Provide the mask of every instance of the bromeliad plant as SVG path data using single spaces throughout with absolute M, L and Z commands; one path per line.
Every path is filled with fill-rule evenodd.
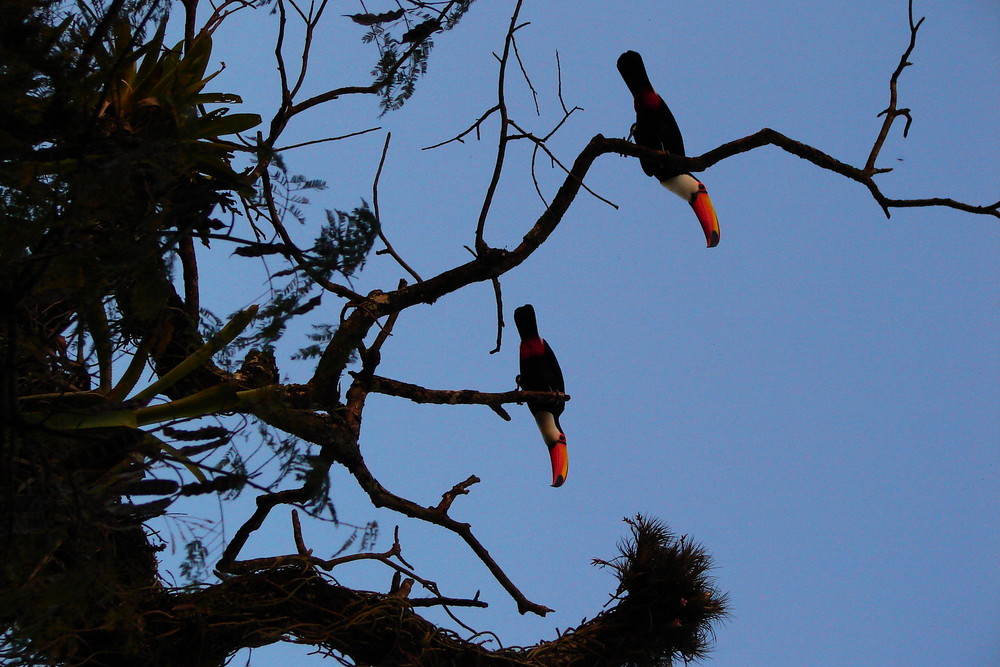
M 212 52 L 212 35 L 205 30 L 193 38 L 185 49 L 183 41 L 168 49 L 162 47 L 166 24 L 162 23 L 151 41 L 137 47 L 130 25 L 123 20 L 116 25 L 111 44 L 97 57 L 106 61 L 117 73 L 95 100 L 96 115 L 102 131 L 108 136 L 133 137 L 152 143 L 169 145 L 183 161 L 184 171 L 213 179 L 216 191 L 252 196 L 251 181 L 247 176 L 234 171 L 231 164 L 234 143 L 223 138 L 251 129 L 260 123 L 260 115 L 248 113 L 232 113 L 224 106 L 210 110 L 204 105 L 225 105 L 243 103 L 238 94 L 206 92 L 205 88 L 222 70 L 207 74 Z

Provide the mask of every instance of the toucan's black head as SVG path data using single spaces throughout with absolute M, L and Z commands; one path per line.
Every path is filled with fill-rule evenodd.
M 648 91 L 653 89 L 640 54 L 632 50 L 624 52 L 618 59 L 617 67 L 622 77 L 632 94 L 637 97 Z
M 516 327 L 522 340 L 539 337 L 535 312 L 531 304 L 526 304 L 514 310 L 514 319 Z

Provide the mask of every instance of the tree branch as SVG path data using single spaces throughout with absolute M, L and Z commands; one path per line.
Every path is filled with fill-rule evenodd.
M 294 259 L 296 266 L 304 272 L 318 285 L 324 289 L 338 296 L 350 300 L 359 301 L 363 298 L 351 290 L 328 280 L 317 272 L 309 263 L 301 251 L 295 244 L 286 230 L 275 205 L 268 167 L 265 160 L 261 159 L 261 167 L 259 171 L 261 179 L 261 187 L 268 213 L 267 218 L 275 231 L 282 240 L 289 255 Z
M 500 110 L 499 104 L 489 109 L 467 129 L 455 136 L 444 141 L 422 148 L 421 150 L 431 150 L 448 144 L 454 142 L 464 143 L 464 137 L 475 129 L 478 141 L 480 134 L 480 126 L 486 119 L 494 113 Z
M 568 395 L 555 392 L 511 390 L 506 392 L 490 393 L 473 390 L 436 390 L 372 374 L 366 381 L 369 391 L 386 395 L 405 398 L 416 403 L 447 405 L 482 405 L 490 407 L 496 411 L 501 405 L 509 403 L 523 403 L 531 400 L 568 401 L 572 398 Z M 505 412 L 500 415 L 508 422 L 511 418 Z
M 627 520 L 633 534 L 619 545 L 619 556 L 610 560 L 595 559 L 594 565 L 612 570 L 620 583 L 610 606 L 591 619 L 533 646 L 489 649 L 473 638 L 465 639 L 414 614 L 414 606 L 483 606 L 479 599 L 407 598 L 407 585 L 395 578 L 389 593 L 359 591 L 339 586 L 293 555 L 281 566 L 233 576 L 218 584 L 191 591 L 160 591 L 147 597 L 140 616 L 151 640 L 146 648 L 152 657 L 145 665 L 174 665 L 197 658 L 198 664 L 216 664 L 237 648 L 269 644 L 287 637 L 350 656 L 355 664 L 389 664 L 415 667 L 477 665 L 488 667 L 550 667 L 557 664 L 585 667 L 698 660 L 708 655 L 714 623 L 726 617 L 727 600 L 708 575 L 713 562 L 700 546 L 683 537 L 677 537 L 656 520 L 640 516 Z
M 424 507 L 388 491 L 369 471 L 360 457 L 349 469 L 376 507 L 384 507 L 398 512 L 407 516 L 441 526 L 460 536 L 484 564 L 498 582 L 516 602 L 519 613 L 524 614 L 530 612 L 542 616 L 552 611 L 549 607 L 532 602 L 526 598 L 496 562 L 488 551 L 474 535 L 470 524 L 457 521 L 446 514 L 451 502 L 443 502 L 436 507 Z M 462 484 L 469 485 L 479 482 L 478 478 L 473 477 Z
M 907 119 L 903 132 L 903 138 L 907 136 L 912 120 L 909 109 L 897 109 L 897 82 L 904 69 L 911 64 L 908 59 L 916 44 L 917 32 L 925 17 L 914 23 L 913 16 L 913 1 L 909 0 L 908 7 L 908 20 L 910 32 L 910 41 L 890 79 L 889 84 L 890 98 L 888 107 L 877 115 L 884 115 L 885 119 L 864 167 L 864 172 L 870 176 L 882 170 L 876 170 L 875 163 L 878 156 L 891 128 L 897 117 L 903 116 Z
M 1000 217 L 1000 202 L 984 205 L 974 205 L 943 197 L 912 199 L 895 199 L 887 197 L 881 192 L 874 179 L 875 174 L 869 174 L 863 169 L 845 163 L 809 145 L 796 141 L 768 127 L 743 138 L 728 142 L 697 157 L 679 157 L 635 145 L 620 139 L 606 139 L 598 135 L 607 149 L 600 152 L 614 152 L 630 156 L 656 160 L 684 171 L 699 172 L 704 171 L 722 160 L 768 145 L 772 145 L 808 161 L 821 168 L 837 173 L 866 186 L 889 218 L 891 208 L 942 206 L 977 214 Z
M 516 23 L 522 4 L 522 0 L 518 0 L 513 10 L 505 40 L 503 53 L 499 59 L 499 65 L 497 89 L 497 108 L 500 116 L 499 123 L 499 135 L 493 172 L 484 197 L 480 213 L 476 224 L 475 243 L 476 252 L 481 253 L 487 250 L 488 246 L 484 239 L 485 224 L 499 180 L 502 174 L 506 151 L 508 124 L 508 115 L 505 97 L 505 83 L 506 67 L 514 37 L 514 33 L 517 28 Z
M 372 189 L 373 193 L 373 210 L 378 228 L 377 235 L 386 247 L 384 251 L 380 251 L 375 254 L 389 253 L 418 283 L 423 279 L 408 265 L 394 249 L 385 236 L 380 214 L 378 192 L 378 185 L 384 164 L 391 136 L 391 131 L 386 136 L 381 156 L 373 183 Z

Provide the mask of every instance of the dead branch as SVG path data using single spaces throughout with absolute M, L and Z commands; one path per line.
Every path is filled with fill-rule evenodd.
M 373 375 L 367 379 L 368 391 L 377 393 L 404 398 L 416 403 L 447 405 L 483 405 L 495 408 L 508 403 L 521 403 L 531 400 L 548 400 L 567 401 L 571 399 L 570 395 L 551 392 L 525 391 L 517 390 L 495 393 L 482 392 L 474 390 L 440 390 L 428 389 L 415 384 L 407 383 L 377 375 Z
M 540 110 L 538 102 L 538 94 L 533 85 L 518 51 L 516 38 L 514 38 L 512 33 L 511 45 L 512 44 L 514 55 L 524 79 L 531 93 L 536 112 L 536 115 L 540 115 Z M 517 27 L 515 30 L 528 25 L 528 22 Z
M 506 152 L 508 124 L 508 114 L 505 97 L 506 67 L 514 39 L 514 33 L 517 28 L 517 20 L 522 4 L 522 0 L 518 0 L 513 11 L 505 39 L 503 52 L 499 59 L 499 69 L 497 79 L 497 105 L 500 118 L 499 127 L 499 134 L 493 173 L 487 186 L 479 216 L 476 224 L 475 241 L 475 248 L 477 253 L 483 253 L 488 247 L 484 239 L 485 223 L 502 173 Z
M 503 329 L 505 325 L 503 315 L 503 302 L 500 282 L 498 278 L 493 278 L 492 281 L 497 309 L 497 331 L 496 346 L 488 353 L 494 354 L 500 351 L 502 343 L 502 339 Z M 497 413 L 503 417 L 505 413 L 501 411 Z
M 283 152 L 307 146 L 341 140 L 358 136 L 382 129 L 381 127 L 372 127 L 364 130 L 353 132 L 347 134 L 302 142 L 285 146 L 278 147 L 273 149 L 274 152 Z
M 423 279 L 408 265 L 394 249 L 385 236 L 380 214 L 378 192 L 378 185 L 384 164 L 391 136 L 391 131 L 386 136 L 381 156 L 373 183 L 373 210 L 378 229 L 377 232 L 379 239 L 383 242 L 386 247 L 384 251 L 379 251 L 375 254 L 389 253 L 418 283 Z
M 542 616 L 552 611 L 550 608 L 530 601 L 518 588 L 493 558 L 489 552 L 474 535 L 470 524 L 457 521 L 447 514 L 447 507 L 424 507 L 388 491 L 369 471 L 362 460 L 357 460 L 349 469 L 376 507 L 384 507 L 411 517 L 441 526 L 460 536 L 483 563 L 497 581 L 516 602 L 519 614 L 532 613 Z
M 484 114 L 465 130 L 451 138 L 429 146 L 422 148 L 422 150 L 429 150 L 443 146 L 453 142 L 464 143 L 464 137 L 475 130 L 477 141 L 480 137 L 480 127 L 482 123 L 494 113 L 500 110 L 499 105 L 495 105 L 486 111 Z
M 890 98 L 888 107 L 877 115 L 886 117 L 864 167 L 864 172 L 870 176 L 889 170 L 876 170 L 875 163 L 877 158 L 892 126 L 896 119 L 901 116 L 905 117 L 906 121 L 903 131 L 903 138 L 907 136 L 912 120 L 909 109 L 897 109 L 897 82 L 904 69 L 911 64 L 908 59 L 916 44 L 917 32 L 925 17 L 914 23 L 913 14 L 913 1 L 909 0 L 908 7 L 908 21 L 910 33 L 910 41 L 890 79 L 889 84 Z

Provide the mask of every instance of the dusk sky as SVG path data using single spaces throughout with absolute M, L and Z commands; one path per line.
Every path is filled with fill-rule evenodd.
M 502 351 L 495 355 L 496 315 L 492 286 L 485 282 L 403 313 L 383 351 L 379 374 L 436 389 L 512 390 L 518 367 L 513 308 L 534 303 L 541 332 L 558 355 L 571 399 L 561 420 L 570 444 L 569 481 L 553 490 L 545 447 L 526 406 L 510 405 L 511 423 L 482 406 L 422 406 L 380 395 L 369 399 L 361 441 L 369 467 L 389 490 L 426 506 L 473 473 L 483 479 L 453 505 L 528 599 L 557 610 L 544 618 L 524 616 L 459 537 L 372 506 L 349 476 L 335 469 L 331 494 L 342 521 L 379 521 L 383 551 L 398 524 L 405 558 L 450 597 L 482 596 L 490 609 L 457 611 L 472 628 L 494 631 L 506 645 L 532 645 L 601 612 L 617 582 L 590 559 L 613 557 L 628 531 L 621 518 L 643 512 L 704 544 L 716 563 L 717 586 L 730 594 L 732 617 L 718 628 L 711 666 L 1000 665 L 1000 529 L 998 296 L 1000 220 L 944 208 L 895 209 L 888 221 L 865 187 L 770 146 L 725 160 L 702 174 L 721 222 L 721 244 L 709 250 L 690 207 L 643 174 L 636 159 L 606 154 L 591 167 L 586 184 L 618 209 L 582 192 L 547 243 L 524 264 L 502 278 L 505 328 Z M 563 117 L 556 91 L 556 52 L 561 62 L 563 100 L 576 110 L 548 146 L 567 165 L 593 136 L 625 137 L 634 118 L 630 97 L 614 66 L 619 53 L 632 48 L 644 56 L 653 84 L 671 107 L 693 156 L 768 126 L 855 166 L 863 166 L 882 121 L 891 74 L 909 40 L 906 2 L 535 2 L 523 6 L 518 50 L 538 94 L 539 117 L 516 63 L 507 73 L 507 101 L 518 124 L 543 136 Z M 393 133 L 378 192 L 384 230 L 397 251 L 425 278 L 468 260 L 482 198 L 493 167 L 498 123 L 484 122 L 481 138 L 421 151 L 464 130 L 495 103 L 497 60 L 514 2 L 480 0 L 455 30 L 436 35 L 428 72 L 404 107 L 381 118 L 375 96 L 344 98 L 296 117 L 280 143 L 285 145 L 379 127 L 368 135 L 285 152 L 290 171 L 329 182 L 306 210 L 317 226 L 325 208 L 349 209 L 368 199 L 386 133 Z M 916 2 L 915 15 L 927 17 L 899 86 L 899 105 L 913 112 L 909 138 L 895 125 L 879 159 L 881 188 L 888 197 L 949 197 L 977 205 L 1000 200 L 1000 6 L 990 1 Z M 211 88 L 244 96 L 240 110 L 272 114 L 278 91 L 273 62 L 274 17 L 260 11 L 235 16 L 217 32 L 214 59 L 227 64 Z M 365 84 L 376 53 L 344 14 L 362 11 L 357 3 L 334 2 L 320 30 L 304 97 L 342 85 Z M 485 231 L 491 246 L 513 248 L 544 208 L 530 179 L 530 144 L 514 144 Z M 203 260 L 204 305 L 222 315 L 263 300 L 268 285 L 221 250 Z M 277 509 L 242 557 L 293 552 L 288 511 Z M 357 292 L 393 288 L 404 273 L 388 255 L 373 256 L 352 284 Z M 386 591 L 392 574 L 384 567 L 348 564 L 332 573 L 344 585 Z M 313 365 L 287 358 L 306 341 L 309 321 L 293 329 L 278 361 L 289 382 L 308 380 Z M 253 666 L 328 664 L 282 643 L 248 656 Z M 327 524 L 305 523 L 305 541 L 320 557 L 334 553 L 350 532 Z M 549 199 L 564 176 L 541 157 L 535 166 L 543 194 Z M 229 537 L 250 513 L 250 497 L 224 515 Z M 342 304 L 329 298 L 309 322 L 336 322 Z

